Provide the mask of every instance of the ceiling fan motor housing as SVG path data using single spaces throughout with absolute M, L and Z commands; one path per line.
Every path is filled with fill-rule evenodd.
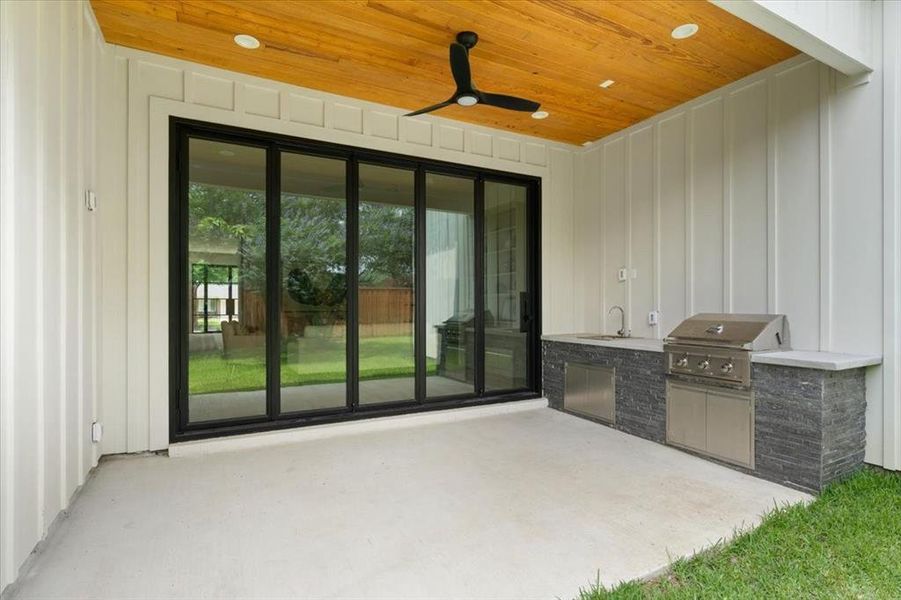
M 456 41 L 468 49 L 470 49 L 476 45 L 478 41 L 478 36 L 475 32 L 469 31 L 464 31 L 458 33 L 456 37 Z

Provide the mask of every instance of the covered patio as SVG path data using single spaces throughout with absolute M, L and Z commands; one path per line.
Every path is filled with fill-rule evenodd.
M 37 557 L 14 598 L 163 598 L 196 597 L 435 598 L 571 598 L 596 575 L 604 585 L 655 574 L 675 559 L 730 537 L 736 530 L 756 525 L 762 514 L 778 505 L 807 501 L 808 495 L 725 468 L 694 456 L 550 409 L 536 401 L 310 428 L 289 433 L 295 441 L 236 452 L 249 438 L 180 444 L 177 458 L 154 455 L 112 457 L 102 462 L 65 519 Z

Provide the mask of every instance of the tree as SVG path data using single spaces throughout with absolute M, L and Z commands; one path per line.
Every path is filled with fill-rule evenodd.
M 283 193 L 280 208 L 280 262 L 284 290 L 297 304 L 331 308 L 342 311 L 346 296 L 346 242 L 347 234 L 346 201 L 342 198 L 318 197 Z M 206 245 L 222 247 L 234 246 L 239 257 L 239 275 L 241 288 L 264 291 L 266 278 L 266 222 L 265 195 L 262 191 L 235 189 L 192 182 L 189 187 L 189 245 L 196 247 Z M 414 216 L 412 207 L 364 202 L 359 207 L 360 236 L 359 259 L 360 285 L 413 287 L 413 242 Z
M 414 212 L 412 207 L 365 202 L 360 205 L 359 213 L 360 229 L 360 285 L 371 286 L 413 287 L 413 270 Z

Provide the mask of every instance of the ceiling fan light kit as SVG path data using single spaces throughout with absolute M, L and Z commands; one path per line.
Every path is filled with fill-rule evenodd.
M 478 36 L 475 32 L 465 31 L 457 34 L 456 41 L 451 43 L 449 47 L 449 55 L 451 70 L 457 89 L 451 97 L 443 102 L 408 113 L 403 116 L 412 116 L 428 113 L 453 104 L 467 107 L 482 104 L 510 110 L 533 113 L 539 110 L 540 103 L 530 100 L 507 95 L 484 92 L 477 89 L 472 81 L 471 70 L 469 60 L 469 53 L 478 41 Z

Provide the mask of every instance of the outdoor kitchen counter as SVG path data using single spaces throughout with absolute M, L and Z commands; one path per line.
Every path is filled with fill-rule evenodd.
M 862 464 L 865 446 L 866 368 L 881 362 L 881 356 L 799 351 L 771 351 L 752 354 L 752 374 L 754 397 L 754 464 L 753 469 L 723 464 L 779 483 L 816 491 L 852 472 Z M 609 425 L 625 433 L 666 444 L 667 403 L 663 340 L 632 338 L 605 340 L 585 339 L 586 333 L 542 336 L 542 390 L 552 408 L 564 409 L 567 363 L 574 363 L 615 369 L 614 418 Z
M 882 356 L 878 354 L 857 354 L 793 350 L 791 351 L 761 352 L 752 354 L 752 363 L 786 366 L 831 371 L 840 371 L 882 364 Z M 627 338 L 608 340 L 587 339 L 583 336 L 598 335 L 589 333 L 577 333 L 575 334 L 554 334 L 541 336 L 543 341 L 571 343 L 639 351 L 663 352 L 663 340 L 646 338 Z
M 576 333 L 574 334 L 565 334 L 543 335 L 541 341 L 549 341 L 575 343 L 590 345 L 632 350 L 639 350 L 657 352 L 663 352 L 663 341 L 656 339 L 631 337 L 611 340 L 605 340 L 587 339 L 583 336 L 598 335 L 600 334 L 582 333 Z

